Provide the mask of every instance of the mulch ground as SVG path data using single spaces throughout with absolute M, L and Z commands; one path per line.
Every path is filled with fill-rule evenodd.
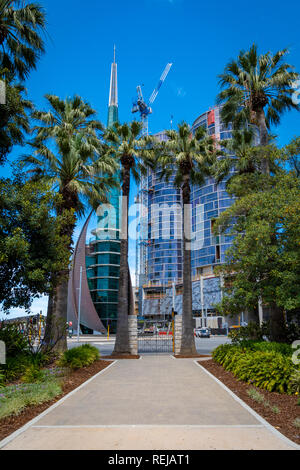
M 284 435 L 296 443 L 300 445 L 300 428 L 294 427 L 293 422 L 295 419 L 300 417 L 300 407 L 297 403 L 298 397 L 281 394 L 274 392 L 270 392 L 257 388 L 256 389 L 269 402 L 271 406 L 276 406 L 281 412 L 276 413 L 262 403 L 259 403 L 248 396 L 247 391 L 250 388 L 256 388 L 244 382 L 237 380 L 230 371 L 226 371 L 222 366 L 213 360 L 199 362 L 199 364 L 211 373 L 223 383 L 233 392 L 268 422 L 277 429 Z
M 25 408 L 19 415 L 6 417 L 0 421 L 0 441 L 14 432 L 58 401 L 64 396 L 98 373 L 112 363 L 111 361 L 99 360 L 89 366 L 72 372 L 65 378 L 62 387 L 63 393 L 54 399 L 40 405 L 32 406 Z

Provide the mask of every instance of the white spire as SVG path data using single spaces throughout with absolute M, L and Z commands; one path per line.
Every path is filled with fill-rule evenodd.
M 117 65 L 115 61 L 116 51 L 116 46 L 114 46 L 114 62 L 112 63 L 111 70 L 110 92 L 109 99 L 109 106 L 118 106 L 118 96 L 117 77 Z

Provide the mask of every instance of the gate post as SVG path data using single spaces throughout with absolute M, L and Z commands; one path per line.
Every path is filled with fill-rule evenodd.
M 174 337 L 175 343 L 175 355 L 179 355 L 180 354 L 182 335 L 182 315 L 176 315 L 175 318 L 175 333 Z
M 138 347 L 137 328 L 137 315 L 129 315 L 128 318 L 129 339 L 129 342 L 130 354 L 134 355 L 138 355 Z

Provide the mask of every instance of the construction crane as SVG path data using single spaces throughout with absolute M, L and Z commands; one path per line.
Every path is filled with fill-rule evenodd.
M 157 86 L 153 91 L 147 103 L 145 101 L 143 97 L 142 89 L 141 85 L 137 86 L 137 97 L 136 101 L 134 101 L 132 109 L 132 113 L 140 112 L 141 123 L 143 123 L 142 134 L 143 136 L 148 135 L 148 117 L 152 112 L 152 106 L 157 96 L 159 91 L 169 72 L 172 66 L 172 63 L 168 63 L 165 68 L 161 76 Z

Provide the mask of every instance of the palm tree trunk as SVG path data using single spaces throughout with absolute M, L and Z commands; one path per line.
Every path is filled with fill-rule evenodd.
M 190 189 L 189 174 L 186 178 L 182 188 L 183 206 L 183 293 L 182 314 L 183 318 L 182 333 L 182 337 L 180 355 L 196 355 L 196 351 L 194 335 L 194 324 L 192 310 L 192 291 L 191 268 L 191 252 L 190 245 L 191 235 L 190 237 L 191 229 L 190 193 Z
M 59 273 L 58 278 L 60 279 L 58 285 L 53 288 L 53 292 L 49 295 L 45 333 L 43 343 L 43 351 L 49 351 L 62 352 L 67 350 L 67 341 L 66 337 L 67 321 L 67 309 L 68 287 L 68 269 Z
M 129 279 L 128 256 L 128 213 L 130 184 L 130 168 L 123 168 L 122 201 L 122 219 L 120 253 L 120 274 L 119 281 L 118 304 L 118 312 L 117 325 L 116 340 L 113 354 L 117 355 L 120 354 L 130 354 L 128 321 L 129 305 Z
M 257 117 L 260 135 L 260 146 L 264 147 L 268 145 L 269 143 L 269 136 L 266 121 L 265 113 L 263 107 L 261 110 L 257 112 Z M 269 163 L 266 159 L 262 159 L 262 170 L 263 174 L 269 175 L 270 171 L 269 167 Z
M 66 269 L 56 274 L 56 282 L 50 295 L 49 295 L 44 342 L 43 348 L 45 351 L 49 350 L 57 352 L 62 352 L 67 350 L 67 309 L 68 289 L 69 269 Z M 68 248 L 71 256 L 72 239 L 75 227 L 75 223 L 68 223 L 67 227 L 63 227 L 61 235 L 67 235 L 68 243 L 67 249 Z M 62 210 L 59 214 L 63 214 Z

